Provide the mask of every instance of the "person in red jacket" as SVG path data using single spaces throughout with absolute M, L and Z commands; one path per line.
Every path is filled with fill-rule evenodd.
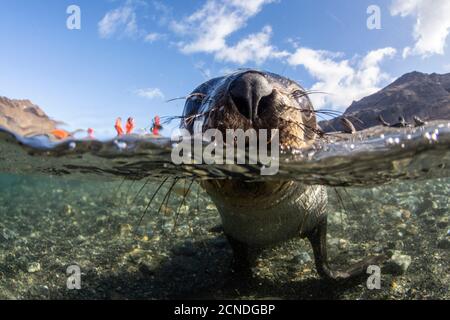
M 131 117 L 130 116 L 127 120 L 126 127 L 126 133 L 127 135 L 132 133 L 132 132 L 134 128 L 134 119 Z
M 115 126 L 114 125 L 116 132 L 117 130 L 117 136 L 122 136 L 124 133 L 121 122 L 121 118 L 120 117 L 116 119 Z
M 152 130 L 152 134 L 156 136 L 159 136 L 159 130 L 163 129 L 160 123 L 160 118 L 159 116 L 155 116 L 151 130 Z
M 94 130 L 92 128 L 88 128 L 87 131 L 89 140 L 90 139 L 95 139 L 94 134 Z

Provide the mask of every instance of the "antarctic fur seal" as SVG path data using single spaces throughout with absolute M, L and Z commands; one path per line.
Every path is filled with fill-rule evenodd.
M 323 277 L 330 280 L 345 280 L 364 274 L 369 265 L 378 265 L 385 260 L 386 256 L 371 256 L 345 270 L 333 270 L 328 264 L 326 243 L 327 223 L 326 209 L 327 195 L 325 187 L 318 185 L 313 186 L 294 181 L 247 182 L 230 178 L 230 180 L 205 180 L 200 183 L 216 205 L 221 217 L 224 231 L 231 245 L 234 255 L 234 270 L 240 274 L 249 274 L 259 250 L 295 237 L 308 238 L 312 245 L 317 271 Z M 227 76 L 212 79 L 197 87 L 188 98 L 185 105 L 181 127 L 192 133 L 196 130 L 218 129 L 225 135 L 225 129 L 279 129 L 279 141 L 281 147 L 303 148 L 309 146 L 320 136 L 315 113 L 307 91 L 294 81 L 273 73 L 245 68 Z M 202 120 L 199 125 L 194 122 L 201 116 Z

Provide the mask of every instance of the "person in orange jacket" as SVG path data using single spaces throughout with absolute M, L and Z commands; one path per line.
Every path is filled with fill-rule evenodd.
M 55 129 L 50 132 L 57 140 L 62 140 L 67 138 L 71 136 L 71 132 L 70 134 L 68 131 L 61 129 Z
M 122 136 L 124 133 L 121 122 L 122 121 L 120 117 L 116 119 L 115 126 L 114 125 L 116 132 L 117 130 L 117 136 Z
M 134 119 L 131 117 L 130 116 L 127 120 L 126 127 L 126 134 L 131 134 L 134 128 Z

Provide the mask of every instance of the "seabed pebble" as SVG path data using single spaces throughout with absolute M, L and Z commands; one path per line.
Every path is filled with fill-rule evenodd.
M 386 265 L 390 272 L 395 273 L 393 274 L 400 275 L 405 274 L 409 267 L 412 261 L 411 256 L 403 254 L 402 253 L 401 251 L 394 251 L 392 256 Z

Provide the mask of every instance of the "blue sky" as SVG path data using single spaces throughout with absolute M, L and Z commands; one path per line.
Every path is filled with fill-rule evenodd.
M 154 115 L 180 115 L 184 101 L 164 102 L 169 99 L 186 95 L 207 78 L 222 75 L 240 67 L 254 67 L 279 73 L 298 81 L 306 88 L 328 92 L 330 94 L 314 97 L 316 108 L 331 108 L 343 111 L 352 101 L 374 92 L 402 74 L 414 70 L 439 73 L 450 72 L 450 55 L 448 47 L 450 23 L 444 12 L 450 13 L 450 1 L 444 0 L 341 0 L 249 0 L 245 1 L 229 0 L 160 1 L 146 0 L 2 0 L 0 14 L 0 95 L 12 98 L 27 98 L 40 106 L 53 118 L 65 121 L 71 129 L 92 127 L 102 133 L 113 133 L 113 122 L 117 116 L 134 116 L 139 128 L 147 127 Z M 66 26 L 68 5 L 77 5 L 81 10 L 81 30 L 69 30 Z M 367 8 L 374 3 L 380 8 L 381 29 L 369 30 L 366 22 L 368 18 Z

